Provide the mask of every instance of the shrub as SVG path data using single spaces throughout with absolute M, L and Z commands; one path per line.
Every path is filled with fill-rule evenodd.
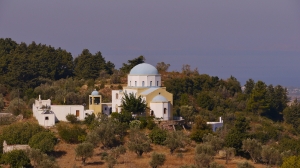
M 76 115 L 72 114 L 68 114 L 66 117 L 67 121 L 71 122 L 72 124 L 77 123 L 78 120 L 77 119 Z
M 8 164 L 9 165 L 13 168 L 25 167 L 29 167 L 30 165 L 30 161 L 25 152 L 26 151 L 20 150 L 13 150 L 13 151 L 6 153 L 2 155 L 1 160 L 4 164 Z
M 167 131 L 163 130 L 159 128 L 155 128 L 150 132 L 149 136 L 151 140 L 154 144 L 164 145 L 164 141 L 166 140 L 167 136 Z
M 141 155 L 145 152 L 149 152 L 151 148 L 150 145 L 150 140 L 144 133 L 137 129 L 133 129 L 130 131 L 130 135 L 128 145 L 129 150 L 134 152 L 138 155 L 136 156 L 143 156 Z
M 61 123 L 63 124 L 58 124 L 58 127 L 57 127 L 59 135 L 62 139 L 68 143 L 79 143 L 79 137 L 86 136 L 86 132 L 85 129 L 82 128 L 77 125 L 71 126 Z
M 237 164 L 237 168 L 255 168 L 253 165 L 246 161 L 246 162 L 239 163 Z
M 76 156 L 82 157 L 81 158 L 83 166 L 84 164 L 85 166 L 85 163 L 86 159 L 91 157 L 93 156 L 94 148 L 93 144 L 92 144 L 88 142 L 84 142 L 84 143 L 78 145 L 75 150 L 76 152 Z
M 138 128 L 139 130 L 141 123 L 139 120 L 134 120 L 129 123 L 130 128 L 135 129 L 133 128 Z
M 52 132 L 41 132 L 36 134 L 29 140 L 29 144 L 31 148 L 38 149 L 42 152 L 50 152 L 54 150 L 54 146 L 56 145 L 57 141 L 57 139 Z
M 155 152 L 153 154 L 152 152 L 151 161 L 149 163 L 152 168 L 157 168 L 158 166 L 162 166 L 164 163 L 166 159 L 166 156 L 164 154 L 160 154 Z
M 0 136 L 0 153 L 2 153 L 3 146 L 3 142 L 5 139 L 7 143 L 10 144 L 28 144 L 28 143 L 32 136 L 36 134 L 45 130 L 45 129 L 36 123 L 33 123 L 25 122 L 23 123 L 14 123 L 8 126 L 3 128 L 2 134 Z

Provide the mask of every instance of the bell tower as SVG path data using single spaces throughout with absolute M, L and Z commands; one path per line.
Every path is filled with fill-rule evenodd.
M 102 112 L 102 97 L 96 89 L 90 94 L 92 95 L 89 95 L 89 110 L 93 110 L 95 115 L 97 115 L 97 114 Z

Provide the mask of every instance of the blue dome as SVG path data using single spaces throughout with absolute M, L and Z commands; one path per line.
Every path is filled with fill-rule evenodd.
M 154 97 L 151 102 L 168 102 L 168 101 L 165 97 L 161 95 L 158 95 Z
M 153 66 L 149 64 L 145 63 L 140 63 L 142 64 L 139 64 L 132 68 L 130 72 L 130 75 L 158 75 L 158 73 L 157 69 Z
M 96 91 L 96 88 L 91 94 L 92 95 L 99 95 L 99 93 L 100 92 Z

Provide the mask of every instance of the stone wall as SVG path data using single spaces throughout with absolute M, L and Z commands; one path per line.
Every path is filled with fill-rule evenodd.
M 3 153 L 5 153 L 9 152 L 13 150 L 25 150 L 30 149 L 30 146 L 28 145 L 7 145 L 6 141 L 4 139 L 3 146 Z

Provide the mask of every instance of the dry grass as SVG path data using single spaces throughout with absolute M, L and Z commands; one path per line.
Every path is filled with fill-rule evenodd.
M 129 168 L 127 167 L 134 168 L 150 168 L 149 163 L 153 151 L 158 153 L 162 153 L 166 155 L 166 162 L 162 168 L 177 168 L 183 165 L 189 165 L 194 164 L 194 147 L 186 147 L 186 151 L 182 152 L 183 157 L 181 158 L 177 155 L 181 152 L 176 151 L 173 155 L 170 154 L 169 149 L 163 146 L 156 145 L 152 145 L 152 152 L 144 153 L 141 157 L 137 157 L 135 153 L 128 151 L 118 159 L 118 163 L 114 168 Z M 82 167 L 89 168 L 104 167 L 108 167 L 104 160 L 101 160 L 100 152 L 105 152 L 99 147 L 95 149 L 94 156 L 91 158 L 87 159 L 87 163 L 84 167 L 81 163 L 80 158 L 75 159 L 75 150 L 76 144 L 67 144 L 61 141 L 56 147 L 55 151 L 57 155 L 56 157 L 57 162 L 61 168 L 77 168 Z M 229 168 L 236 168 L 237 163 L 246 161 L 246 159 L 240 158 L 237 157 L 229 161 L 227 165 L 225 164 L 225 160 L 217 157 L 215 159 L 216 162 L 225 166 Z M 267 165 L 258 164 L 254 164 L 251 160 L 247 160 L 257 168 L 265 168 Z

